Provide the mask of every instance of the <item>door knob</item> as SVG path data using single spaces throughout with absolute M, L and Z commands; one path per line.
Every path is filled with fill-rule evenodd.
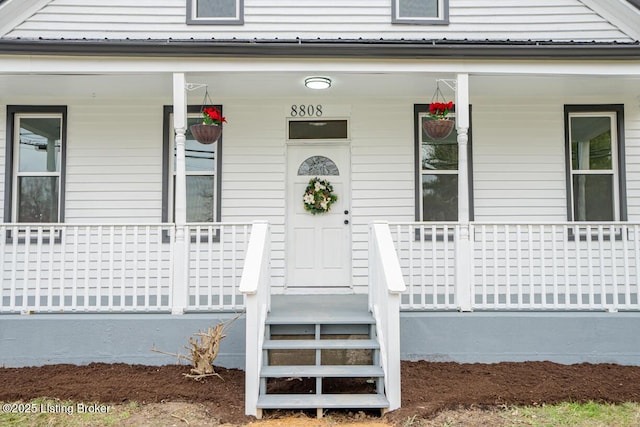
M 347 211 L 346 209 L 344 212 L 345 215 L 348 215 L 349 213 L 348 209 Z
M 344 224 L 346 225 L 349 224 L 349 220 L 344 220 Z

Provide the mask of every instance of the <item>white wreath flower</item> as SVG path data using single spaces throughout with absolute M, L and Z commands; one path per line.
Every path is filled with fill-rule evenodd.
M 326 180 L 315 177 L 309 181 L 309 184 L 305 190 L 305 193 L 303 197 L 303 205 L 306 210 L 315 215 L 325 213 L 329 211 L 331 206 L 338 198 L 333 192 L 333 186 Z

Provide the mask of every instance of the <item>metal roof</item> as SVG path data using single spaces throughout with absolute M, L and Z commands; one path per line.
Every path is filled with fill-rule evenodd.
M 441 39 L 437 40 L 333 39 L 299 39 L 287 40 L 273 39 L 231 40 L 213 39 L 204 40 L 188 39 L 145 40 L 115 39 L 6 39 L 0 40 L 0 54 L 57 54 L 90 56 L 103 55 L 181 57 L 233 56 L 250 57 L 278 56 L 287 57 L 359 57 L 382 58 L 546 58 L 591 59 L 603 58 L 614 59 L 640 59 L 640 42 L 625 43 L 617 42 L 577 42 L 537 41 L 453 40 Z

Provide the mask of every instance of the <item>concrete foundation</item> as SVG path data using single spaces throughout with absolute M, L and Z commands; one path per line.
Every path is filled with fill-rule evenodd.
M 480 312 L 468 313 L 446 312 L 402 312 L 401 317 L 401 352 L 403 360 L 418 360 L 493 363 L 504 361 L 546 360 L 568 364 L 584 362 L 597 363 L 614 363 L 640 366 L 640 341 L 634 337 L 640 327 L 640 313 L 548 312 Z M 162 351 L 187 353 L 184 347 L 192 334 L 234 317 L 235 313 L 204 313 L 175 316 L 168 314 L 96 314 L 0 315 L 0 366 L 17 367 L 62 363 L 85 364 L 96 362 L 159 365 L 176 363 L 177 359 L 150 351 L 154 346 Z M 244 368 L 245 340 L 245 320 L 243 316 L 230 327 L 227 338 L 223 341 L 216 364 L 229 368 Z

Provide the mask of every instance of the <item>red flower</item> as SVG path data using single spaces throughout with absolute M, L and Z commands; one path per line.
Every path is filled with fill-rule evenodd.
M 450 110 L 453 109 L 454 105 L 452 101 L 446 103 L 436 102 L 432 102 L 429 106 L 429 114 L 433 119 L 440 120 L 445 119 Z
M 226 118 L 222 116 L 221 111 L 216 107 L 205 107 L 202 112 L 203 116 L 203 124 L 213 125 L 211 124 L 220 125 L 223 123 L 226 123 Z

